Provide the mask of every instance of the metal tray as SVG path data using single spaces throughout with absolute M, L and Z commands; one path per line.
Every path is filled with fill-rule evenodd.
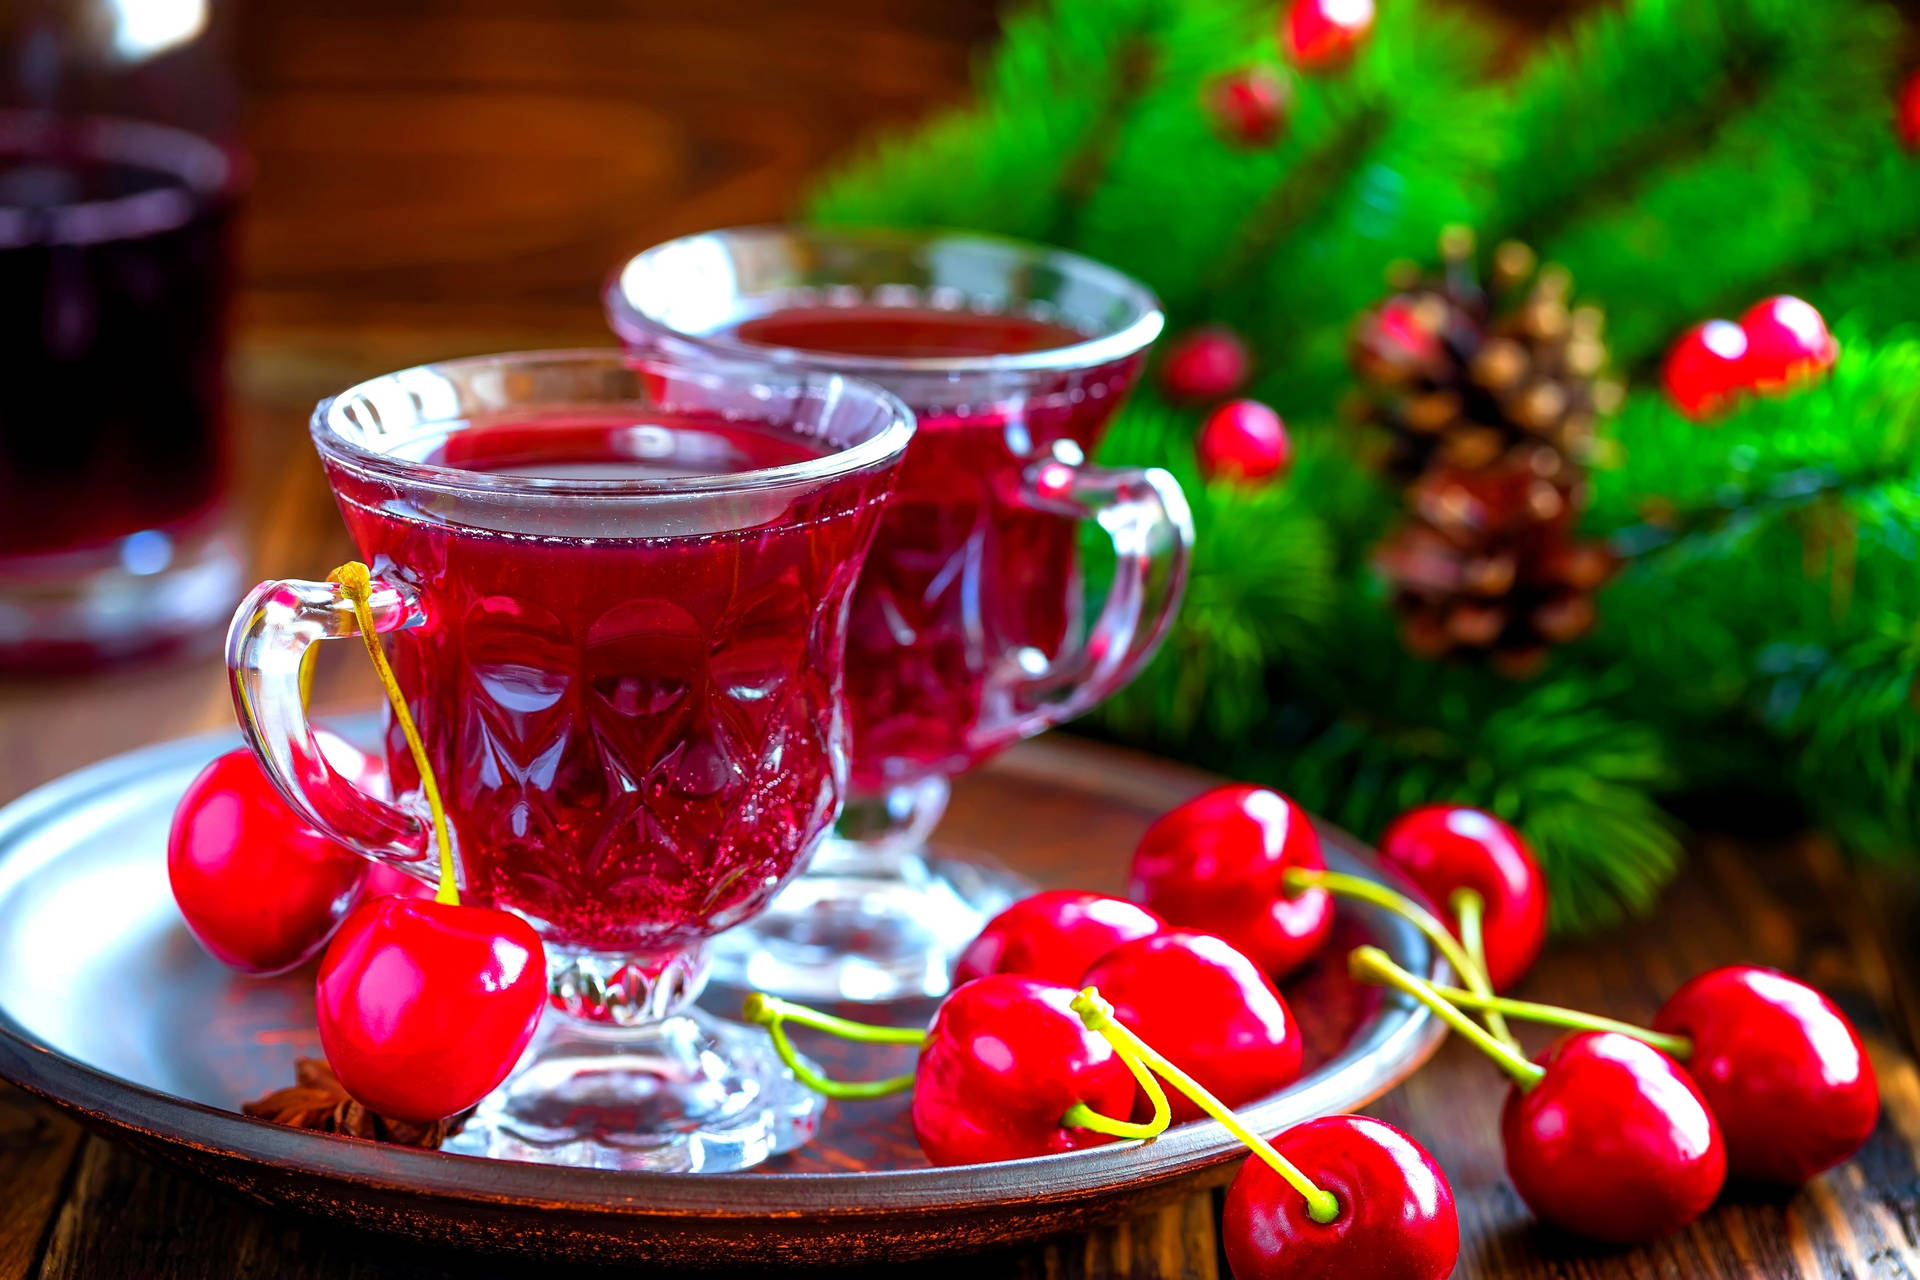
M 0 811 L 0 1074 L 155 1157 L 200 1173 L 255 1199 L 426 1242 L 576 1259 L 702 1265 L 890 1261 L 1034 1239 L 1087 1227 L 1232 1173 L 1240 1148 L 1217 1124 L 1188 1123 L 1147 1144 L 1120 1144 L 1003 1164 L 930 1169 L 917 1154 L 900 1101 L 836 1105 L 815 1144 L 758 1171 L 729 1175 L 629 1174 L 543 1166 L 397 1148 L 280 1126 L 238 1115 L 238 1104 L 291 1081 L 294 1057 L 317 1056 L 309 969 L 269 981 L 237 978 L 204 954 L 178 921 L 163 866 L 166 829 L 177 798 L 202 764 L 238 740 L 220 733 L 172 742 L 109 759 L 36 790 Z M 1106 748 L 1048 740 L 1019 748 L 961 785 L 947 829 L 1042 883 L 1116 888 L 1135 836 L 1156 813 L 1208 783 L 1205 776 Z M 1426 1059 L 1444 1031 L 1421 1010 L 1348 982 L 1342 961 L 1347 946 L 1372 939 L 1417 973 L 1435 972 L 1436 961 L 1419 935 L 1383 912 L 1343 905 L 1339 936 L 1323 958 L 1285 988 L 1308 1036 L 1310 1070 L 1296 1084 L 1248 1109 L 1250 1122 L 1267 1133 L 1314 1115 L 1355 1109 L 1388 1090 Z M 1322 825 L 1329 863 L 1338 870 L 1382 874 L 1352 837 Z M 878 1060 L 835 1063 L 837 1069 L 899 1069 Z

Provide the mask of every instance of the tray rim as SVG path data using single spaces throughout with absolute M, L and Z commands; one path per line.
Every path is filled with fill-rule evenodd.
M 1177 1127 L 1148 1144 L 1120 1143 L 993 1164 L 865 1171 L 705 1173 L 626 1172 L 539 1164 L 402 1148 L 278 1125 L 139 1084 L 68 1056 L 37 1038 L 0 1008 L 0 1076 L 99 1127 L 209 1158 L 270 1165 L 277 1175 L 352 1184 L 362 1189 L 501 1207 L 555 1207 L 618 1218 L 725 1222 L 803 1216 L 811 1219 L 891 1217 L 905 1212 L 990 1213 L 1018 1204 L 1055 1204 L 1125 1195 L 1128 1199 L 1226 1162 L 1243 1148 L 1215 1122 L 1195 1122 Z M 1241 1110 L 1255 1129 L 1268 1132 L 1310 1115 L 1360 1108 L 1391 1090 L 1427 1061 L 1447 1032 L 1425 1009 L 1387 1002 L 1379 1015 L 1390 1027 L 1371 1055 L 1344 1051 L 1279 1094 Z M 202 761 L 241 743 L 237 730 L 218 730 L 153 744 L 104 759 L 43 784 L 0 808 L 0 869 L 5 869 L 7 846 L 87 797 L 107 794 L 157 773 Z M 1170 797 L 1219 782 L 1213 775 L 1104 744 L 1077 741 L 1070 747 L 1042 740 L 1011 751 L 987 767 L 1048 780 L 1068 773 L 1085 789 L 1140 800 L 1137 771 L 1143 767 L 1164 777 Z M 1410 889 L 1403 877 L 1379 864 L 1356 838 L 1315 817 L 1321 839 L 1374 874 Z M 1086 766 L 1104 756 L 1132 761 L 1135 772 L 1127 787 L 1101 786 L 1107 771 Z M 1445 977 L 1445 963 L 1418 939 L 1429 975 Z

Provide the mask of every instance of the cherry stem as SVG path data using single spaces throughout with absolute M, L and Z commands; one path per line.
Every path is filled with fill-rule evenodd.
M 369 601 L 372 589 L 370 572 L 366 564 L 353 560 L 335 569 L 329 576 L 353 606 L 360 633 L 413 760 L 431 816 L 432 827 L 438 853 L 438 882 L 434 901 L 448 905 L 459 905 L 460 900 L 447 820 L 434 773 L 422 741 L 378 637 Z
M 1401 916 L 1422 933 L 1469 988 L 1490 996 L 1491 986 L 1483 966 L 1439 919 L 1414 900 L 1385 885 L 1366 878 L 1332 871 L 1292 868 L 1283 873 L 1283 889 L 1290 895 L 1296 895 L 1310 888 L 1318 887 L 1330 893 L 1374 905 Z M 1494 1033 L 1517 1052 L 1517 1045 L 1503 1026 Z
M 1489 997 L 1454 988 L 1437 988 L 1440 995 L 1457 1006 L 1498 1012 L 1519 1020 L 1575 1030 L 1615 1032 L 1638 1039 L 1682 1061 L 1691 1055 L 1693 1045 L 1688 1037 L 1659 1032 L 1632 1024 L 1563 1007 L 1497 997 Z
M 1171 1107 L 1164 1089 L 1142 1059 L 1133 1041 L 1113 1019 L 1111 1005 L 1090 988 L 1075 996 L 1070 1006 L 1079 1016 L 1088 1029 L 1102 1036 L 1126 1065 L 1151 1102 L 1153 1113 L 1149 1121 L 1138 1123 L 1112 1118 L 1095 1111 L 1084 1102 L 1076 1103 L 1062 1117 L 1062 1126 L 1083 1128 L 1119 1138 L 1144 1140 L 1156 1137 L 1171 1124 Z
M 924 1030 L 862 1023 L 839 1017 L 762 992 L 749 993 L 741 1009 L 744 1022 L 766 1028 L 778 1057 L 800 1083 L 824 1096 L 844 1100 L 872 1099 L 903 1092 L 913 1087 L 913 1072 L 872 1081 L 837 1081 L 824 1076 L 798 1055 L 783 1026 L 788 1021 L 853 1042 L 875 1044 L 924 1045 L 928 1035 Z
M 1354 949 L 1349 958 L 1349 971 L 1355 979 L 1372 984 L 1391 987 L 1410 996 L 1424 1005 L 1456 1032 L 1479 1048 L 1512 1077 L 1523 1091 L 1531 1089 L 1544 1075 L 1544 1069 L 1525 1058 L 1511 1046 L 1498 1039 L 1451 1004 L 1436 988 L 1398 965 L 1379 947 L 1364 946 Z
M 1267 1140 L 1247 1127 L 1227 1105 L 1113 1018 L 1113 1007 L 1100 996 L 1096 988 L 1088 987 L 1075 996 L 1071 1006 L 1091 1029 L 1106 1037 L 1125 1060 L 1131 1053 L 1228 1130 L 1306 1199 L 1311 1220 L 1324 1225 L 1336 1221 L 1342 1209 L 1335 1195 L 1319 1187 Z M 1156 1118 L 1165 1096 L 1162 1092 L 1156 1105 Z
M 1486 958 L 1484 934 L 1484 900 L 1477 890 L 1462 887 L 1452 895 L 1449 904 L 1458 922 L 1460 940 L 1474 966 L 1460 976 L 1475 995 L 1490 998 L 1494 995 Z M 1496 1009 L 1480 1006 L 1488 1031 L 1510 1047 L 1519 1049 L 1519 1044 L 1500 1012 Z

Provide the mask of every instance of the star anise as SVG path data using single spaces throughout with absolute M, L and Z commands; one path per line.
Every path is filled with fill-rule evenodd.
M 242 1105 L 243 1114 L 294 1127 L 425 1149 L 437 1149 L 451 1135 L 458 1132 L 465 1119 L 465 1114 L 424 1125 L 379 1115 L 349 1096 L 326 1061 L 302 1057 L 296 1061 L 296 1083 Z

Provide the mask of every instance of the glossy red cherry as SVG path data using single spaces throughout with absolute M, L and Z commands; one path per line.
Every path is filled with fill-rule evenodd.
M 247 748 L 226 752 L 207 766 L 189 785 L 174 813 L 168 840 L 168 872 L 174 896 L 190 932 L 214 957 L 240 972 L 264 976 L 293 968 L 320 950 L 352 906 L 370 864 L 306 824 L 276 792 Z
M 1670 348 L 1663 370 L 1663 384 L 1670 400 L 1681 414 L 1697 422 L 1722 412 L 1748 384 L 1746 362 L 1748 339 L 1743 329 L 1729 321 L 1714 318 L 1690 329 Z
M 1196 436 L 1196 453 L 1203 476 L 1209 480 L 1259 482 L 1282 473 L 1291 465 L 1292 445 L 1281 418 L 1271 407 L 1254 400 L 1237 400 L 1221 406 L 1208 415 Z
M 546 1001 L 545 951 L 533 929 L 517 915 L 493 909 L 389 896 L 360 906 L 344 923 L 323 956 L 315 991 L 318 1029 L 327 1060 L 350 1095 L 381 1115 L 425 1123 L 459 1113 L 475 1104 L 507 1076 L 530 1040 Z
M 1014 973 L 1065 985 L 1076 984 L 1089 965 L 1119 944 L 1160 931 L 1166 923 L 1146 908 L 1125 900 L 1083 890 L 1056 890 L 1037 893 L 1012 905 L 989 922 L 957 960 L 953 978 L 955 985 L 995 973 Z
M 1374 0 L 1294 0 L 1286 16 L 1283 28 L 1283 43 L 1292 62 L 1304 70 L 1315 71 L 1335 67 L 1346 61 L 1372 28 L 1375 16 Z
M 1821 375 L 1833 366 L 1838 357 L 1838 346 L 1819 311 L 1803 300 L 1782 294 L 1762 301 L 1742 316 L 1741 326 L 1747 341 L 1743 372 L 1747 385 L 1761 391 L 1775 391 L 1791 388 Z
M 1201 327 L 1181 336 L 1169 345 L 1161 363 L 1160 374 L 1164 390 L 1170 398 L 1183 401 L 1204 401 L 1220 399 L 1236 392 L 1249 376 L 1251 360 L 1245 344 L 1233 330 L 1218 325 Z
M 1699 1090 L 1678 1063 L 1648 1044 L 1618 1032 L 1583 1032 L 1563 1037 L 1535 1060 L 1546 1072 L 1531 1088 L 1514 1087 L 1502 1110 L 1502 1134 L 1508 1173 L 1523 1201 L 1545 1222 L 1592 1239 L 1622 1244 L 1647 1242 L 1689 1224 L 1712 1204 L 1726 1179 L 1726 1150 L 1718 1126 Z
M 1219 938 L 1198 932 L 1168 931 L 1119 945 L 1088 969 L 1079 985 L 1094 987 L 1114 1008 L 1114 1019 L 1187 1073 L 1228 1107 L 1238 1107 L 1277 1091 L 1299 1077 L 1304 1041 L 1291 1010 L 1271 981 L 1248 959 Z M 1174 1122 L 1198 1118 L 1202 1111 L 1186 1097 L 1171 1098 Z M 1135 1117 L 1146 1117 L 1144 1096 Z
M 1128 896 L 1154 910 L 1173 926 L 1202 930 L 1225 939 L 1278 980 L 1313 957 L 1330 933 L 1334 914 L 1331 896 L 1316 887 L 1289 898 L 1281 883 L 1288 869 L 1324 870 L 1319 839 L 1304 811 L 1287 798 L 1267 788 L 1235 784 L 1208 791 L 1161 816 L 1144 835 L 1132 859 Z
M 1900 92 L 1897 107 L 1897 132 L 1902 144 L 1910 150 L 1920 150 L 1920 71 L 1916 71 L 1906 79 Z
M 1508 989 L 1532 967 L 1546 939 L 1549 911 L 1545 878 L 1523 837 L 1509 825 L 1480 810 L 1454 805 L 1433 805 L 1414 809 L 1398 817 L 1381 836 L 1379 854 L 1408 875 L 1432 900 L 1443 919 L 1453 922 L 1452 897 L 1461 888 L 1477 891 L 1483 903 L 1483 940 L 1491 984 L 1496 991 Z
M 1112 1137 L 1086 1129 L 1063 1127 L 1061 1118 L 1079 1102 L 1104 1115 L 1123 1119 L 1132 1111 L 1138 1087 L 1130 1071 L 1105 1038 L 1089 1030 L 1070 1006 L 1075 990 L 1015 974 L 996 974 L 956 987 L 940 1005 L 919 1059 L 913 1085 L 911 1121 L 922 1151 L 935 1165 L 956 1165 L 1022 1158 L 1111 1142 Z
M 1653 1023 L 1655 1030 L 1688 1037 L 1694 1045 L 1684 1064 L 1718 1122 L 1726 1144 L 1729 1170 L 1735 1177 L 1797 1185 L 1854 1154 L 1871 1134 L 1879 1112 L 1877 1079 L 1855 1027 L 1822 993 L 1784 974 L 1761 968 L 1737 966 L 1712 970 L 1687 981 L 1666 1003 Z
M 1208 106 L 1224 137 L 1233 142 L 1248 146 L 1269 145 L 1278 138 L 1284 126 L 1291 99 L 1291 83 L 1280 70 L 1269 66 L 1254 66 L 1230 74 L 1215 82 L 1209 94 Z M 1239 382 L 1236 378 L 1234 385 L 1216 394 L 1229 394 Z
M 1459 1229 L 1451 1186 L 1431 1155 L 1405 1133 L 1377 1119 L 1341 1114 L 1305 1122 L 1273 1138 L 1273 1146 L 1340 1203 L 1339 1217 L 1324 1225 L 1309 1218 L 1306 1200 L 1259 1156 L 1248 1157 L 1228 1191 L 1222 1219 L 1223 1244 L 1234 1280 L 1442 1280 L 1452 1273 L 1459 1249 Z

